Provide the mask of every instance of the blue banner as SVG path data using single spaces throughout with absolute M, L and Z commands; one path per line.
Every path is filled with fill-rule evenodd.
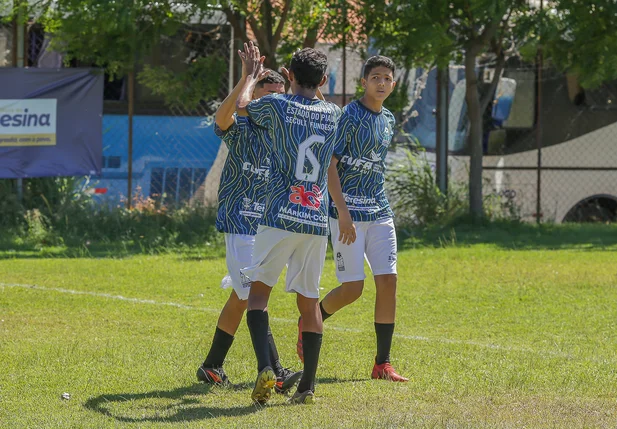
M 99 175 L 102 167 L 102 124 L 104 75 L 97 70 L 85 69 L 0 68 L 0 178 L 18 178 L 64 176 Z

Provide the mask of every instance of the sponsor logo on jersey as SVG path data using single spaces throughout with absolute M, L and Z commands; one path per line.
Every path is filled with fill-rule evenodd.
M 265 210 L 265 204 L 255 201 L 254 201 L 249 198 L 243 198 L 241 210 L 239 211 L 240 215 L 257 218 L 261 218 Z
M 355 171 L 368 172 L 372 171 L 377 172 L 383 172 L 382 159 L 373 149 L 368 157 L 356 158 L 349 155 L 346 155 L 341 158 L 341 163 L 345 164 L 351 167 Z
M 382 141 L 382 145 L 387 147 L 388 145 L 389 147 L 393 134 L 393 133 L 388 125 L 386 125 L 384 131 L 384 136 Z
M 256 175 L 260 178 L 267 180 L 269 177 L 269 159 L 266 158 L 266 164 L 268 165 L 264 165 L 257 167 L 249 162 L 244 162 L 242 167 L 243 171 L 252 173 L 252 174 Z
M 294 204 L 298 204 L 303 207 L 308 208 L 314 210 L 318 210 L 321 205 L 321 202 L 323 197 L 320 189 L 317 185 L 313 184 L 312 187 L 312 191 L 306 190 L 304 186 L 291 186 L 291 192 L 289 197 L 289 201 Z

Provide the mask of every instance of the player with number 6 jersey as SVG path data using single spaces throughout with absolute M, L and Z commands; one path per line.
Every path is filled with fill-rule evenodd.
M 297 304 L 304 321 L 305 358 L 303 375 L 291 403 L 310 403 L 314 401 L 315 378 L 321 345 L 323 328 L 319 306 L 319 284 L 326 253 L 328 225 L 328 196 L 329 174 L 337 174 L 333 161 L 334 141 L 341 110 L 336 105 L 319 99 L 316 92 L 326 81 L 327 56 L 313 48 L 306 48 L 293 54 L 288 76 L 293 95 L 271 95 L 250 102 L 250 95 L 256 82 L 257 70 L 252 79 L 247 81 L 237 104 L 239 114 L 247 114 L 253 123 L 267 131 L 272 142 L 270 176 L 267 187 L 265 213 L 256 235 L 252 265 L 241 271 L 250 281 L 247 321 L 258 363 L 258 374 L 252 396 L 255 402 L 264 403 L 269 399 L 274 377 L 269 361 L 267 336 L 268 320 L 267 306 L 272 287 L 276 284 L 283 269 L 287 265 L 286 291 L 297 293 Z M 349 218 L 350 234 L 353 227 L 340 187 L 331 194 L 343 216 Z
M 205 360 L 197 369 L 197 379 L 208 384 L 225 385 L 230 384 L 223 365 L 234 340 L 234 337 L 247 306 L 249 288 L 242 279 L 241 269 L 250 265 L 257 227 L 263 212 L 267 175 L 269 170 L 268 159 L 270 145 L 265 137 L 248 118 L 235 115 L 235 107 L 238 96 L 249 73 L 248 53 L 254 54 L 255 47 L 249 43 L 244 45 L 244 52 L 238 51 L 242 64 L 242 78 L 217 110 L 215 117 L 215 131 L 227 146 L 229 151 L 222 173 L 219 191 L 219 207 L 216 225 L 218 230 L 225 233 L 227 273 L 222 283 L 223 288 L 232 287 L 232 291 L 219 317 L 210 349 Z M 285 393 L 295 385 L 302 375 L 301 371 L 295 372 L 282 366 L 273 336 L 269 329 L 268 336 L 271 364 L 276 376 L 275 390 L 280 393 Z M 252 94 L 252 98 L 257 99 L 270 93 L 284 93 L 285 81 L 281 75 L 271 70 L 264 70 L 258 78 L 259 81 Z
M 328 195 L 326 191 L 327 172 L 333 153 L 333 143 L 338 120 L 341 114 L 340 108 L 334 104 L 317 99 L 309 99 L 300 95 L 277 94 L 254 101 L 247 106 L 247 111 L 251 120 L 268 131 L 272 142 L 271 161 L 271 173 L 267 188 L 265 213 L 261 224 L 297 233 L 327 236 L 328 223 Z

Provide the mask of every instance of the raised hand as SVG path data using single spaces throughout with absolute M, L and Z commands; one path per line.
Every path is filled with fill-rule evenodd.
M 265 59 L 265 56 L 260 56 L 259 48 L 253 44 L 253 42 L 244 43 L 244 52 L 238 50 L 238 53 L 242 61 L 242 69 L 243 77 L 250 77 L 254 79 L 259 80 L 266 76 L 269 73 L 263 70 L 263 63 Z

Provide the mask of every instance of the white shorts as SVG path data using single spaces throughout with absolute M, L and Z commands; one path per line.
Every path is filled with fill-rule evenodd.
M 260 225 L 256 234 L 252 262 L 251 266 L 242 270 L 243 274 L 251 281 L 259 281 L 271 287 L 276 284 L 281 273 L 286 264 L 288 265 L 286 280 L 286 291 L 298 293 L 308 298 L 319 298 L 319 283 L 325 260 L 327 244 L 327 237 L 307 234 L 295 233 L 276 228 Z
M 354 222 L 356 229 L 356 241 L 350 245 L 344 244 L 338 240 L 339 234 L 338 220 L 330 217 L 330 226 L 337 280 L 342 283 L 363 280 L 367 277 L 364 272 L 364 260 L 365 257 L 374 276 L 388 274 L 397 274 L 397 243 L 394 222 L 392 218 L 388 218 L 367 222 Z
M 226 261 L 228 270 L 228 274 L 222 279 L 221 287 L 224 288 L 232 287 L 240 300 L 247 300 L 249 295 L 250 287 L 240 269 L 250 266 L 252 261 L 252 255 L 256 236 L 239 234 L 231 234 L 225 233 L 226 253 Z

